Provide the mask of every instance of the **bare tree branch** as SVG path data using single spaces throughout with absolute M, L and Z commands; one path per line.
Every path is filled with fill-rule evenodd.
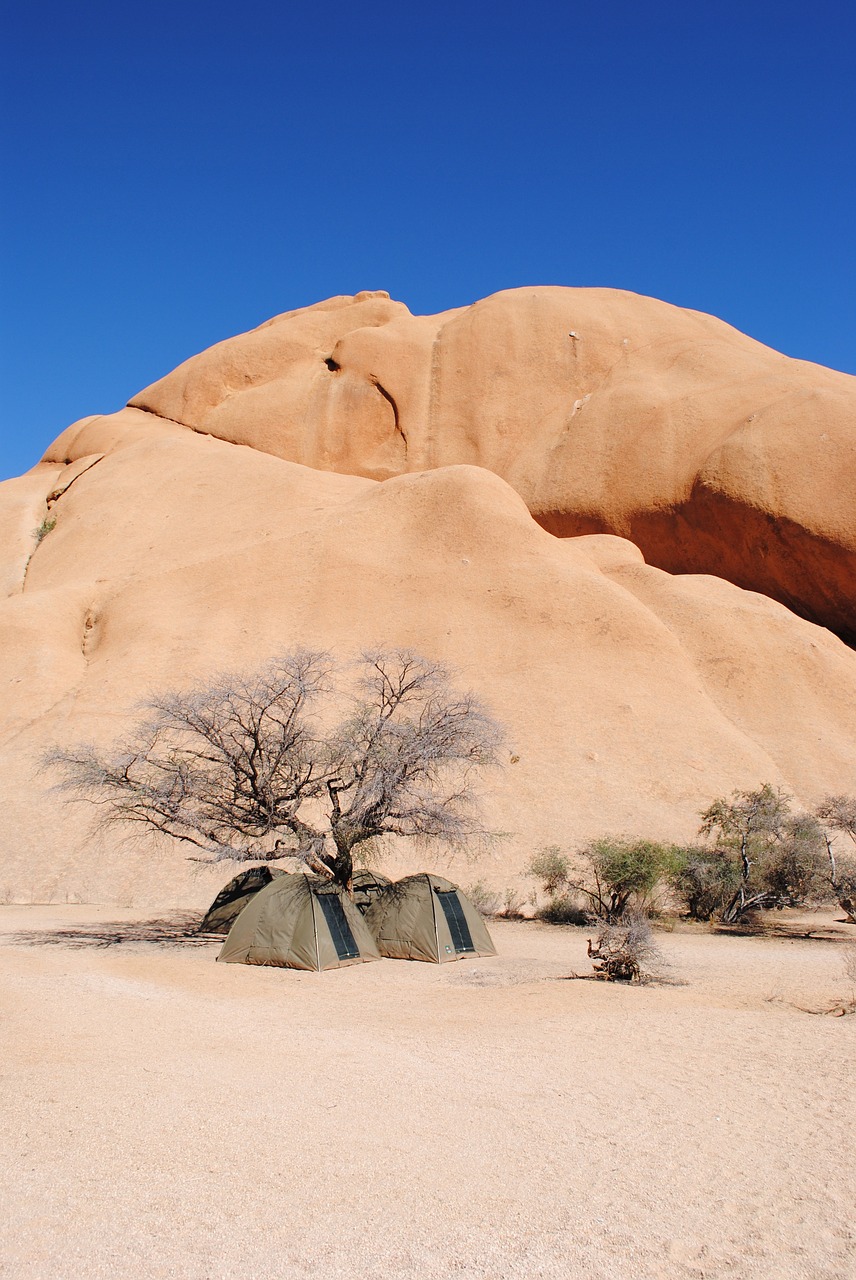
M 283 655 L 254 674 L 230 673 L 186 691 L 155 695 L 145 707 L 146 714 L 130 738 L 106 754 L 89 745 L 52 751 L 45 762 L 60 775 L 59 789 L 99 807 L 104 824 L 138 825 L 194 845 L 213 859 L 261 859 L 293 856 L 346 885 L 350 882 L 355 847 L 385 834 L 456 842 L 482 831 L 473 783 L 479 771 L 496 763 L 502 729 L 474 694 L 454 689 L 448 669 L 408 650 L 375 650 L 362 656 L 350 709 L 331 734 L 320 735 L 315 708 L 332 695 L 334 666 L 328 655 L 302 650 Z

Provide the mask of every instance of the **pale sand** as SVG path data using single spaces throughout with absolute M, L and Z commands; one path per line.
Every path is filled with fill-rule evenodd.
M 847 994 L 839 926 L 819 940 L 725 937 L 683 930 L 661 936 L 674 984 L 634 988 L 562 980 L 569 971 L 589 972 L 584 931 L 511 923 L 492 925 L 499 957 L 443 967 L 386 961 L 322 975 L 213 964 L 217 943 L 124 942 L 95 947 L 94 926 L 135 916 L 113 907 L 2 907 L 0 913 L 3 1096 L 0 1261 L 2 1277 L 179 1277 L 183 1280 L 292 1278 L 596 1277 L 748 1277 L 852 1280 L 856 1272 L 856 1156 L 853 1140 L 856 1017 L 810 1017 L 784 1002 L 821 1003 Z M 88 929 L 90 937 L 57 939 L 57 930 Z

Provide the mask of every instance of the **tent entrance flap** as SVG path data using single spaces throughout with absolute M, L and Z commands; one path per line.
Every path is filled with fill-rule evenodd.
M 457 890 L 446 891 L 434 890 L 441 904 L 449 929 L 454 947 L 457 954 L 476 952 L 469 926 L 466 919 L 459 899 Z
M 352 959 L 359 956 L 360 952 L 349 924 L 339 897 L 322 893 L 315 896 L 320 905 L 323 913 L 339 960 Z

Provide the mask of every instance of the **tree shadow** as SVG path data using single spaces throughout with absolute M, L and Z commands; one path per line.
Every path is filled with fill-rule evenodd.
M 149 944 L 174 947 L 209 945 L 214 941 L 222 943 L 222 938 L 200 933 L 199 927 L 203 912 L 174 912 L 167 916 L 141 921 L 92 923 L 69 928 L 20 932 L 6 936 L 5 945 L 32 946 L 55 946 L 73 948 L 104 948 L 130 944 Z
M 838 943 L 852 939 L 856 941 L 856 930 L 844 917 L 834 919 L 833 923 L 819 923 L 815 926 L 808 926 L 803 922 L 758 920 L 754 921 L 748 920 L 729 924 L 717 922 L 711 924 L 711 934 L 722 936 L 773 939 L 807 940 Z M 843 930 L 835 926 L 844 926 Z
M 770 996 L 765 999 L 765 1003 L 777 1005 L 814 1016 L 825 1016 L 842 1017 L 856 1014 L 856 999 L 834 999 L 823 1005 L 808 1006 L 777 996 Z

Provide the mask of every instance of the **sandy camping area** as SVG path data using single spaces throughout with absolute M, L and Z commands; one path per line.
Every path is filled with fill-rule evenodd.
M 5 906 L 0 909 L 0 973 L 3 1091 L 0 1277 L 33 1280 L 100 1277 L 196 1280 L 482 1278 L 738 1278 L 850 1280 L 856 1275 L 856 1153 L 853 1142 L 856 1018 L 802 1013 L 848 995 L 842 959 L 847 929 L 826 912 L 784 924 L 785 936 L 724 936 L 682 926 L 658 936 L 669 963 L 662 983 L 632 988 L 567 977 L 591 972 L 583 929 L 511 922 L 491 924 L 499 956 L 443 966 L 384 961 L 321 974 L 213 964 L 219 944 L 186 934 L 198 914 L 172 912 L 155 921 L 113 906 Z

